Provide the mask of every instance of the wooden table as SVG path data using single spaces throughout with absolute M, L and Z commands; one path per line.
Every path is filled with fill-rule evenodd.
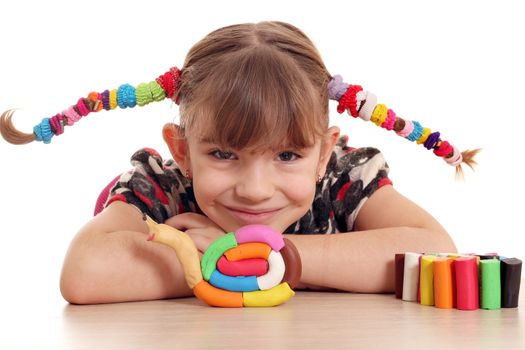
M 225 348 L 230 349 L 246 348 L 253 349 L 335 349 L 344 348 L 367 349 L 388 349 L 525 349 L 525 312 L 519 309 L 479 310 L 473 311 L 445 310 L 402 301 L 391 295 L 375 295 L 340 293 L 299 292 L 286 304 L 271 308 L 220 309 L 206 306 L 195 298 L 114 304 L 80 306 L 63 303 L 51 309 L 55 311 L 46 315 L 41 313 L 31 317 L 19 316 L 24 318 L 25 330 L 18 329 L 0 341 L 0 349 L 20 348 L 109 349 L 185 349 Z M 20 339 L 15 345 L 3 343 L 10 337 Z M 523 292 L 519 303 L 525 308 Z

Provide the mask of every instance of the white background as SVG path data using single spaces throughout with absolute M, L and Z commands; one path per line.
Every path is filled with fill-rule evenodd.
M 212 30 L 230 24 L 268 20 L 287 21 L 301 28 L 316 44 L 330 72 L 343 75 L 347 82 L 362 85 L 404 118 L 416 120 L 435 131 L 461 149 L 483 147 L 476 172 L 466 170 L 467 182 L 455 182 L 453 169 L 424 148 L 368 123 L 335 113 L 336 105 L 331 101 L 331 121 L 349 135 L 351 146 L 375 146 L 382 150 L 391 168 L 390 176 L 398 190 L 435 216 L 449 231 L 461 252 L 497 252 L 503 255 L 524 258 L 522 218 L 524 191 L 522 184 L 522 143 L 524 126 L 523 82 L 525 78 L 523 40 L 525 29 L 522 10 L 518 1 L 324 1 L 308 2 L 264 1 L 255 2 L 205 1 L 186 2 L 170 1 L 30 1 L 19 0 L 1 2 L 0 110 L 20 108 L 14 119 L 16 127 L 29 132 L 44 117 L 51 117 L 93 91 L 115 88 L 124 83 L 136 84 L 150 81 L 174 65 L 181 66 L 190 47 Z M 78 229 L 90 219 L 98 193 L 115 176 L 130 167 L 129 158 L 136 149 L 146 146 L 155 148 L 166 158 L 169 153 L 161 138 L 161 126 L 177 117 L 177 106 L 164 101 L 140 108 L 90 114 L 47 145 L 42 143 L 14 146 L 0 140 L 1 168 L 1 209 L 0 299 L 8 304 L 19 301 L 44 304 L 63 303 L 58 288 L 61 264 L 69 243 Z

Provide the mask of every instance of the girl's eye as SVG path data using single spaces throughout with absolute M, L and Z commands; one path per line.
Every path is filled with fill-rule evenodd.
M 233 153 L 231 152 L 219 150 L 213 150 L 215 151 L 211 151 L 209 154 L 217 159 L 222 160 L 230 160 L 235 159 L 235 157 Z
M 286 162 L 288 162 L 296 160 L 301 157 L 299 155 L 293 152 L 289 151 L 284 151 L 286 152 L 281 152 L 278 156 L 279 160 Z

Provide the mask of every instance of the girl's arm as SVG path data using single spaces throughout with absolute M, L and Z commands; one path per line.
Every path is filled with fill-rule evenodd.
M 71 243 L 64 261 L 60 283 L 61 292 L 64 298 L 71 303 L 84 304 L 148 300 L 194 295 L 186 283 L 179 261 L 172 249 L 163 245 L 147 242 L 148 231 L 141 214 L 135 207 L 117 200 L 95 217 L 80 230 Z
M 365 293 L 392 292 L 394 288 L 394 253 L 413 252 L 456 252 L 456 247 L 445 229 L 427 212 L 400 194 L 391 186 L 384 186 L 379 189 L 365 202 L 356 219 L 354 232 L 328 235 L 286 235 L 297 247 L 302 258 L 303 270 L 301 281 L 304 285 L 317 289 L 318 287 Z

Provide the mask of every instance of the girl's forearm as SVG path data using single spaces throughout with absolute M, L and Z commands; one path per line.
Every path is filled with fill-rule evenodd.
M 173 250 L 167 247 L 147 242 L 147 235 L 141 232 L 127 231 L 119 231 L 107 233 L 101 232 L 89 232 L 81 231 L 73 241 L 64 262 L 61 278 L 61 292 L 65 299 L 71 303 L 82 304 L 107 303 L 159 299 L 193 295 L 188 287 L 176 255 Z
M 411 251 L 418 252 L 456 252 L 456 248 L 452 240 L 446 232 L 421 228 L 405 227 L 388 228 L 365 231 L 326 235 L 286 235 L 297 247 L 302 259 L 303 269 L 301 281 L 304 285 L 323 287 L 354 292 L 371 293 L 392 292 L 394 288 L 394 257 L 395 253 Z

